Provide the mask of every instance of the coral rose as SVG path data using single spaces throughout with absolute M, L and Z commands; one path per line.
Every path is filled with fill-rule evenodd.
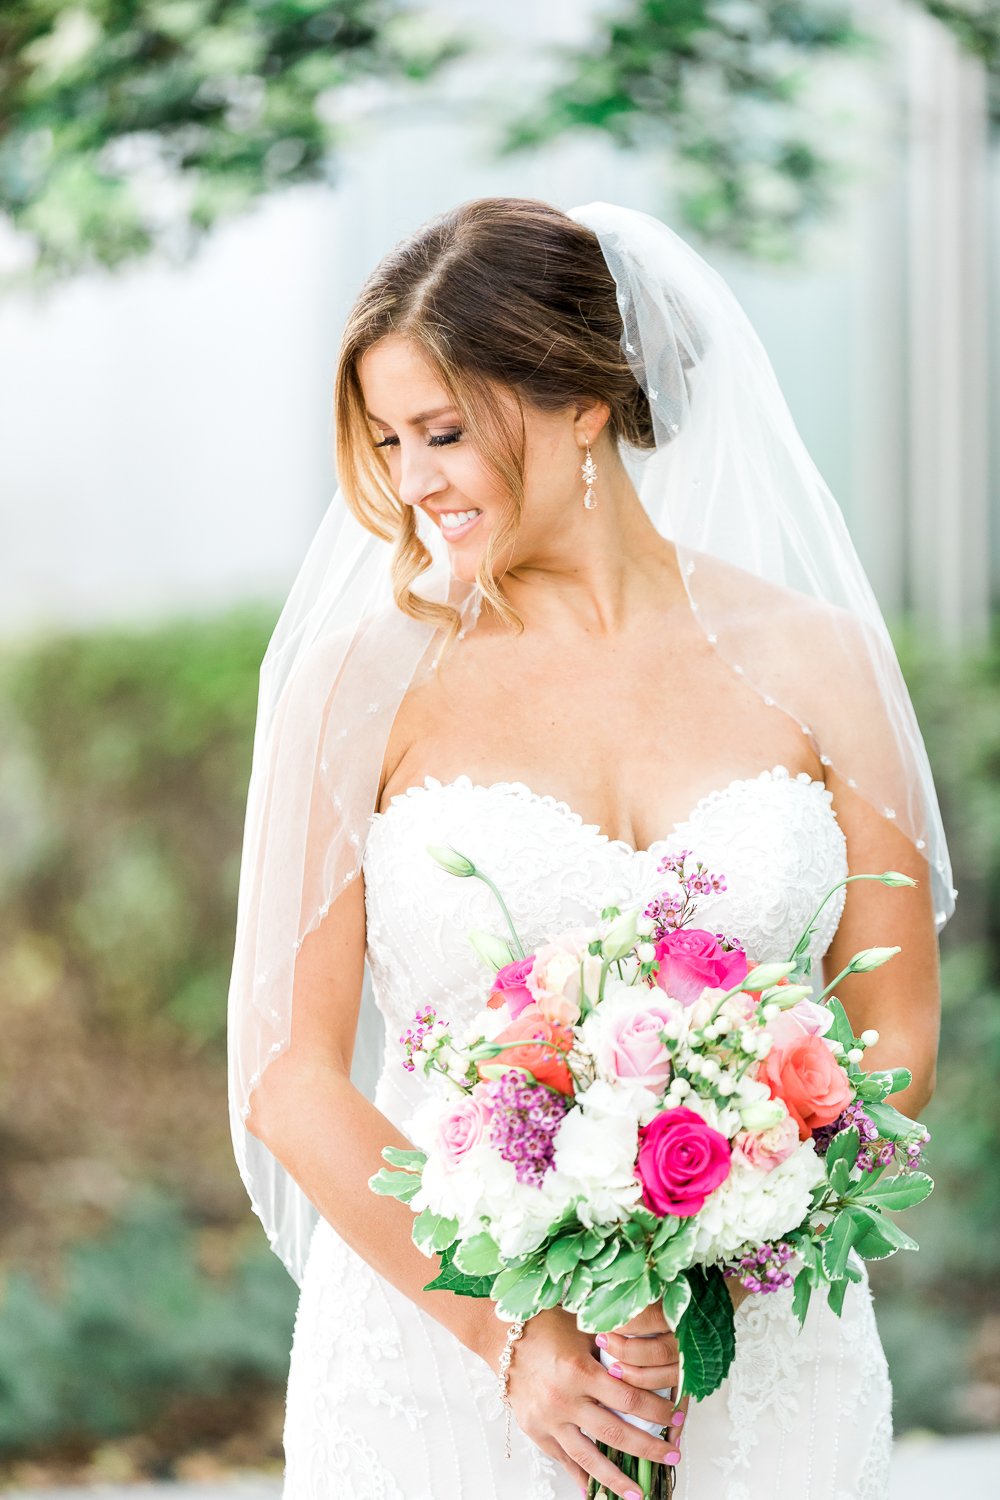
M 698 999 L 704 989 L 710 987 L 725 991 L 738 984 L 746 977 L 748 966 L 746 953 L 739 949 L 725 951 L 714 935 L 702 929 L 681 929 L 666 934 L 655 943 L 655 954 L 659 963 L 655 978 L 657 986 L 683 1004 L 688 1005 Z
M 800 1140 L 808 1140 L 815 1129 L 833 1122 L 852 1099 L 853 1092 L 846 1074 L 820 1035 L 808 1033 L 779 1046 L 774 1046 L 760 1064 L 758 1077 L 768 1085 L 772 1096 L 782 1100 L 798 1127 Z
M 522 1067 L 529 1070 L 538 1083 L 547 1085 L 566 1095 L 572 1095 L 574 1091 L 566 1057 L 574 1042 L 573 1028 L 549 1020 L 541 1014 L 537 1006 L 531 1005 L 522 1010 L 516 1020 L 493 1038 L 494 1043 L 503 1044 L 503 1049 L 489 1060 L 491 1064 L 509 1067 Z M 480 1077 L 489 1077 L 481 1072 L 483 1064 L 479 1064 Z
M 727 1178 L 731 1165 L 731 1149 L 726 1137 L 708 1125 L 701 1115 L 688 1108 L 678 1107 L 660 1112 L 647 1124 L 638 1129 L 639 1146 L 636 1170 L 643 1187 L 643 1203 L 657 1215 L 692 1216 L 700 1211 L 708 1195 Z

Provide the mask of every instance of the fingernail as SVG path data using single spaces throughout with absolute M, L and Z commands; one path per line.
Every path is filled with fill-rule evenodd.
M 617 1378 L 622 1378 L 623 1373 L 621 1365 L 616 1361 L 608 1365 L 608 1373 Z
M 641 1494 L 638 1490 L 630 1489 L 625 1492 L 625 1500 L 642 1500 Z
M 677 1465 L 680 1461 L 681 1455 L 679 1451 L 680 1450 L 672 1449 L 665 1454 L 665 1463 L 672 1465 Z
M 595 1342 L 600 1348 L 608 1348 L 608 1340 L 606 1334 L 602 1333 L 598 1333 L 595 1338 Z
M 673 1415 L 670 1426 L 682 1426 L 686 1417 L 686 1412 L 683 1410 L 677 1410 Z

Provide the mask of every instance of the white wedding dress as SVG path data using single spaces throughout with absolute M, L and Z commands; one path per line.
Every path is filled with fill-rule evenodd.
M 402 1131 L 428 1082 L 402 1068 L 398 1038 L 427 1001 L 449 1020 L 468 1020 L 485 1003 L 487 972 L 465 937 L 471 927 L 507 932 L 494 897 L 481 881 L 450 876 L 426 853 L 426 843 L 451 843 L 479 863 L 500 888 L 526 947 L 566 927 L 596 920 L 603 905 L 645 901 L 658 892 L 657 860 L 685 847 L 727 878 L 728 890 L 701 900 L 699 924 L 738 936 L 754 960 L 786 959 L 826 890 L 847 873 L 845 838 L 824 783 L 779 765 L 708 794 L 675 829 L 644 851 L 606 836 L 563 802 L 516 782 L 474 783 L 465 775 L 445 783 L 429 775 L 373 815 L 364 856 L 368 953 L 374 992 L 386 1024 L 386 1052 L 374 1102 Z M 380 1276 L 320 1217 L 312 1239 L 297 1311 L 287 1391 L 283 1500 L 578 1500 L 579 1488 L 567 1471 L 512 1424 L 512 1458 L 503 1456 L 503 1412 L 491 1370 L 438 1322 Z M 728 1377 L 713 1396 L 691 1405 L 682 1436 L 675 1500 L 887 1500 L 891 1436 L 891 1388 L 866 1274 L 848 1287 L 841 1318 L 815 1294 L 802 1331 L 792 1313 L 790 1290 L 748 1298 L 736 1313 L 737 1353 Z M 815 977 L 843 910 L 843 887 L 825 908 L 812 948 Z

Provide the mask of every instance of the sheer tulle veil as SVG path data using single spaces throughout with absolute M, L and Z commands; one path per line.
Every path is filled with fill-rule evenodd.
M 691 609 L 707 639 L 743 681 L 794 721 L 817 755 L 910 840 L 925 862 L 939 930 L 953 912 L 955 895 L 945 833 L 923 740 L 886 625 L 837 504 L 799 436 L 761 341 L 727 283 L 681 236 L 647 212 L 596 201 L 567 214 L 592 233 L 616 284 L 623 351 L 650 406 L 656 442 L 652 450 L 620 449 L 629 476 L 660 533 L 674 541 Z M 263 658 L 241 861 L 234 955 L 228 1002 L 230 1123 L 239 1170 L 272 1248 L 299 1282 L 317 1212 L 288 1172 L 245 1124 L 253 1089 L 291 1037 L 296 954 L 360 869 L 390 728 L 402 698 L 435 664 L 442 628 L 407 616 L 393 601 L 390 544 L 359 524 L 338 487 L 297 575 Z M 459 609 L 462 637 L 477 627 L 481 589 L 451 576 L 446 546 L 430 523 L 420 532 L 434 560 L 417 585 L 421 596 Z M 373 1098 L 381 1025 L 366 982 L 355 1050 L 355 1075 Z M 767 591 L 768 606 L 748 630 L 747 599 Z M 801 671 L 802 652 L 815 668 Z

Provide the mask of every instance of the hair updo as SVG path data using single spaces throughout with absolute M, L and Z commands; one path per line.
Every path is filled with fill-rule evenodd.
M 544 200 L 491 196 L 465 202 L 433 218 L 387 253 L 364 283 L 346 322 L 336 370 L 334 407 L 337 476 L 353 513 L 368 530 L 394 545 L 392 575 L 395 604 L 410 616 L 447 627 L 447 647 L 461 625 L 457 609 L 420 598 L 410 586 L 434 559 L 418 533 L 413 508 L 400 500 L 391 482 L 385 457 L 374 448 L 359 377 L 359 358 L 387 335 L 412 339 L 437 372 L 484 463 L 511 499 L 480 558 L 477 581 L 496 612 L 520 631 L 524 623 L 499 590 L 491 568 L 498 553 L 506 553 L 516 537 L 524 496 L 524 424 L 512 425 L 494 395 L 498 386 L 514 397 L 517 410 L 558 411 L 585 397 L 606 402 L 611 411 L 606 428 L 613 441 L 651 450 L 656 445 L 649 405 L 622 349 L 622 322 L 615 283 L 595 233 Z

